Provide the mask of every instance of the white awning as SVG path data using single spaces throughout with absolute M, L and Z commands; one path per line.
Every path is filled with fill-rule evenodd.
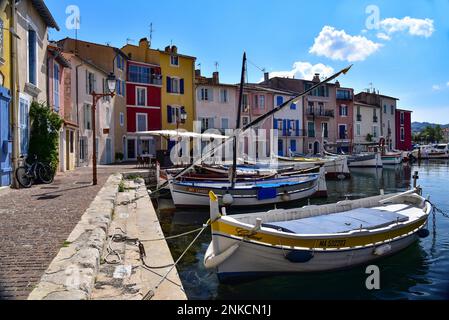
M 170 130 L 160 130 L 158 131 L 151 131 L 139 132 L 133 133 L 133 135 L 140 136 L 157 136 L 169 138 L 175 138 L 179 137 L 184 138 L 192 138 L 215 139 L 225 139 L 229 138 L 226 136 L 215 134 L 203 134 L 191 132 L 184 131 Z

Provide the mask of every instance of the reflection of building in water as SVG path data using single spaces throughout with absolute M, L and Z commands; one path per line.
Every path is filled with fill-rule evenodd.
M 412 171 L 410 165 L 401 165 L 397 166 L 384 166 L 381 187 L 386 190 L 393 189 L 409 189 L 411 186 L 411 181 Z

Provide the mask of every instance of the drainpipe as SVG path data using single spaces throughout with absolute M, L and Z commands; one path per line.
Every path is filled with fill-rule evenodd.
M 19 82 L 18 64 L 17 57 L 17 39 L 15 36 L 11 36 L 11 87 L 12 97 L 11 101 L 12 119 L 12 165 L 13 169 L 12 180 L 12 187 L 18 189 L 19 185 L 15 175 L 15 171 L 18 167 L 19 149 L 19 140 L 18 142 L 19 135 L 18 128 L 19 92 L 18 84 Z M 16 1 L 11 1 L 11 23 L 13 28 L 16 33 L 17 31 L 16 4 Z
M 76 73 L 76 104 L 77 120 L 78 132 L 78 136 L 77 150 L 76 154 L 78 154 L 76 161 L 77 165 L 78 168 L 80 164 L 79 154 L 80 150 L 79 151 L 80 132 L 79 127 L 80 129 L 79 116 L 79 68 L 85 64 L 82 61 L 81 64 L 77 65 L 76 68 L 75 75 Z

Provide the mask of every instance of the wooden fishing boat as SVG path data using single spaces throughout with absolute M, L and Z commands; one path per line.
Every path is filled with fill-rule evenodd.
M 169 185 L 173 201 L 176 207 L 205 207 L 209 206 L 209 191 L 213 191 L 217 196 L 221 205 L 236 207 L 243 207 L 265 205 L 271 205 L 293 201 L 311 197 L 317 192 L 320 178 L 320 174 L 303 174 L 289 177 L 282 177 L 253 181 L 238 181 L 234 183 L 228 182 L 200 181 L 185 181 L 171 180 Z
M 398 152 L 384 152 L 386 153 L 382 153 L 382 161 L 383 165 L 396 165 L 401 164 L 403 160 L 402 155 L 402 153 Z
M 420 194 L 420 189 L 418 188 L 400 194 L 382 195 L 356 200 L 324 205 L 282 210 L 277 209 L 266 212 L 243 214 L 229 216 L 224 208 L 220 214 L 218 198 L 212 191 L 210 195 L 210 213 L 212 224 L 212 241 L 207 250 L 204 260 L 205 268 L 214 270 L 221 281 L 239 277 L 262 276 L 272 274 L 325 271 L 341 269 L 367 263 L 382 257 L 394 254 L 407 247 L 419 238 L 429 235 L 426 227 L 431 205 Z
M 350 173 L 348 165 L 348 160 L 346 156 L 334 155 L 331 156 L 327 155 L 322 158 L 293 157 L 285 157 L 277 156 L 278 162 L 280 166 L 285 165 L 294 165 L 296 169 L 297 164 L 300 167 L 306 165 L 316 165 L 324 162 L 324 166 L 326 171 L 326 178 L 333 179 L 337 178 L 342 179 L 350 178 Z
M 382 158 L 380 152 L 362 152 L 354 154 L 346 155 L 342 155 L 347 157 L 348 165 L 349 168 L 378 168 L 383 167 Z M 331 156 L 339 156 L 336 154 L 334 154 L 327 152 L 324 154 Z

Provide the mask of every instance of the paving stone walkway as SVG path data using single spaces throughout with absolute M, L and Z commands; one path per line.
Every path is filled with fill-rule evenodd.
M 98 186 L 91 186 L 91 168 L 80 168 L 75 171 L 58 175 L 52 185 L 38 185 L 28 189 L 15 190 L 9 189 L 0 190 L 0 300 L 22 300 L 27 298 L 65 241 L 108 178 L 112 173 L 134 171 L 135 165 L 123 165 L 119 166 L 104 166 L 98 168 Z

